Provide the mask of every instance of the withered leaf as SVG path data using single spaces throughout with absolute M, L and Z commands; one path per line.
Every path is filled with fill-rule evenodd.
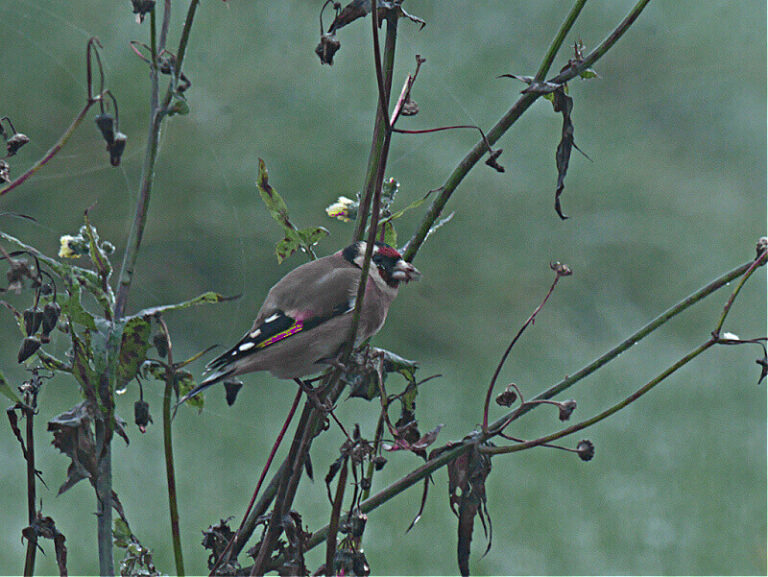
M 491 470 L 490 457 L 475 449 L 456 458 L 448 465 L 449 485 L 449 500 L 451 508 L 458 518 L 458 532 L 457 555 L 460 572 L 463 576 L 469 576 L 469 564 L 470 550 L 475 516 L 479 516 L 489 541 L 485 553 L 490 549 L 492 538 L 490 519 L 487 509 L 487 499 L 485 487 L 485 481 Z M 489 517 L 487 526 L 485 517 Z
M 52 445 L 71 459 L 71 463 L 67 471 L 67 479 L 58 491 L 60 495 L 81 480 L 87 478 L 94 478 L 97 470 L 96 444 L 91 427 L 93 416 L 90 412 L 87 402 L 83 401 L 68 411 L 55 417 L 48 422 L 48 430 L 52 432 L 54 437 Z

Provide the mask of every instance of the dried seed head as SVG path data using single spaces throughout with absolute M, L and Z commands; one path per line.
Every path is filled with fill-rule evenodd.
M 576 400 L 568 400 L 559 404 L 559 419 L 562 421 L 567 421 L 577 406 Z
M 333 58 L 335 54 L 340 48 L 340 41 L 336 38 L 334 34 L 323 34 L 319 43 L 315 49 L 315 52 L 318 56 L 323 64 L 333 65 Z
M 576 450 L 581 460 L 586 461 L 590 461 L 594 457 L 595 451 L 594 445 L 591 441 L 587 440 L 581 440 L 577 445 Z
M 768 237 L 762 237 L 758 239 L 756 246 L 756 258 L 759 258 L 768 248 Z
M 116 167 L 120 165 L 120 161 L 127 142 L 127 138 L 125 134 L 121 132 L 117 132 L 114 138 L 114 142 L 108 148 L 110 155 L 110 162 L 112 166 Z
M 42 322 L 43 334 L 47 336 L 55 329 L 61 312 L 61 308 L 59 304 L 55 302 L 50 302 L 45 305 L 42 314 Z
M 563 276 L 569 276 L 573 274 L 569 266 L 559 262 L 560 261 L 555 261 L 550 263 L 550 268 L 556 273 L 558 277 Z
M 506 389 L 496 397 L 495 402 L 499 405 L 505 407 L 509 407 L 516 402 L 518 396 L 514 389 L 513 385 L 508 385 Z
M 110 113 L 104 113 L 96 116 L 95 121 L 106 143 L 108 148 L 114 143 L 115 135 L 115 119 Z
M 143 400 L 135 401 L 134 408 L 134 414 L 135 422 L 141 432 L 145 433 L 148 424 L 153 422 L 152 418 L 149 411 L 149 404 Z
M 379 471 L 383 469 L 387 462 L 386 458 L 380 455 L 373 458 L 372 462 L 376 471 Z
M 34 354 L 41 346 L 41 342 L 37 338 L 31 337 L 26 337 L 23 341 L 17 357 L 18 363 L 22 363 Z
M 412 100 L 409 96 L 402 106 L 401 113 L 402 116 L 413 116 L 419 113 L 419 107 L 416 101 Z
M 8 157 L 14 156 L 19 149 L 31 140 L 25 135 L 21 133 L 15 133 L 6 141 L 7 153 Z
M 229 407 L 233 405 L 240 390 L 243 386 L 242 382 L 238 380 L 225 380 L 224 383 L 226 397 L 226 401 Z
M 10 182 L 10 167 L 6 161 L 0 158 L 0 184 L 5 184 Z
M 43 312 L 35 308 L 35 309 L 30 308 L 23 311 L 23 320 L 26 334 L 29 336 L 36 334 L 43 320 Z

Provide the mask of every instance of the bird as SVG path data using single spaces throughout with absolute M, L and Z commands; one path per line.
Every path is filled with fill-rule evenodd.
M 324 370 L 335 361 L 349 335 L 367 243 L 358 241 L 328 256 L 308 262 L 290 271 L 269 290 L 252 326 L 235 345 L 206 365 L 207 377 L 179 401 L 179 405 L 216 383 L 244 374 L 259 371 L 268 371 L 278 379 L 294 379 L 301 385 L 301 378 Z M 356 347 L 377 333 L 383 326 L 390 306 L 397 294 L 400 285 L 418 279 L 422 274 L 394 248 L 382 242 L 376 242 L 373 247 L 370 267 L 355 342 Z

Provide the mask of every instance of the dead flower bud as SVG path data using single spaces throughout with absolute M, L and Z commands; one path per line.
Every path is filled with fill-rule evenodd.
M 505 407 L 509 407 L 516 402 L 518 396 L 513 387 L 510 385 L 501 393 L 497 396 L 495 400 L 498 405 Z
M 45 336 L 49 335 L 56 327 L 61 313 L 61 306 L 55 302 L 50 302 L 45 305 L 42 312 L 42 331 Z
M 380 455 L 372 459 L 372 462 L 376 471 L 379 471 L 383 469 L 387 462 L 386 458 Z
M 155 0 L 131 0 L 133 7 L 133 13 L 137 15 L 136 18 L 137 23 L 142 23 L 144 19 L 146 14 L 150 12 L 154 8 L 155 4 Z
M 574 410 L 576 409 L 577 405 L 576 401 L 571 399 L 563 402 L 559 404 L 559 419 L 562 421 L 567 421 L 570 417 Z
M 110 162 L 112 166 L 116 167 L 120 165 L 121 158 L 127 142 L 127 138 L 125 134 L 121 132 L 117 132 L 114 137 L 114 141 L 111 146 L 108 146 L 108 150 L 110 154 Z
M 23 341 L 17 357 L 18 363 L 22 363 L 30 357 L 40 348 L 41 344 L 40 340 L 36 338 L 32 337 L 26 337 Z
M 560 261 L 555 261 L 550 263 L 550 268 L 559 276 L 571 276 L 573 273 L 569 266 L 559 262 Z
M 588 440 L 581 440 L 577 445 L 576 450 L 578 454 L 580 459 L 584 461 L 590 461 L 594 456 L 595 450 L 594 446 L 592 442 Z
M 0 158 L 0 184 L 10 183 L 10 167 L 6 161 Z
M 364 491 L 370 490 L 371 486 L 371 482 L 370 478 L 366 477 L 363 477 L 360 482 L 360 489 Z
M 322 64 L 327 64 L 331 66 L 333 65 L 333 58 L 335 54 L 340 48 L 340 41 L 336 38 L 334 34 L 323 34 L 319 43 L 315 49 L 315 52 L 320 59 Z
M 240 380 L 225 380 L 224 382 L 226 401 L 229 407 L 233 405 L 240 390 L 243 386 L 243 384 Z
M 419 107 L 416 101 L 412 100 L 409 96 L 402 106 L 401 111 L 401 116 L 413 116 L 419 113 Z
M 108 147 L 114 143 L 115 135 L 115 121 L 113 116 L 107 112 L 96 116 L 95 121 Z
M 31 140 L 25 135 L 21 133 L 15 133 L 6 141 L 7 153 L 8 157 L 14 156 L 18 150 Z
M 30 308 L 23 311 L 23 318 L 25 331 L 28 336 L 34 335 L 38 330 L 43 320 L 43 312 L 35 308 L 35 309 Z
M 768 248 L 768 237 L 762 237 L 758 239 L 756 246 L 756 258 L 760 258 L 760 257 Z
M 149 404 L 143 400 L 137 400 L 134 405 L 134 413 L 135 423 L 141 432 L 145 434 L 148 424 L 153 422 L 152 418 L 149 411 Z

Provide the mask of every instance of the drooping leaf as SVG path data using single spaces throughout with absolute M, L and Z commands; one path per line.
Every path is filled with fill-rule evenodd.
M 290 222 L 287 205 L 279 194 L 268 182 L 268 173 L 264 161 L 260 157 L 259 162 L 259 169 L 257 181 L 257 187 L 261 197 L 274 220 L 278 222 L 282 227 L 288 230 L 296 230 Z
M 125 548 L 129 546 L 132 534 L 128 525 L 124 520 L 118 517 L 114 521 L 112 534 L 113 538 L 113 542 L 116 547 Z
M 275 245 L 275 251 L 277 258 L 279 264 L 296 252 L 301 248 L 301 240 L 295 231 L 289 231 L 284 238 Z
M 485 487 L 485 481 L 491 470 L 490 457 L 482 453 L 475 448 L 470 452 L 464 453 L 448 464 L 449 487 L 449 500 L 451 509 L 458 518 L 458 531 L 457 554 L 459 568 L 462 576 L 470 575 L 469 567 L 470 549 L 474 525 L 474 520 L 476 516 L 480 517 L 489 540 L 487 552 L 491 546 L 490 520 L 487 509 L 487 497 Z M 488 516 L 488 526 L 484 519 Z
M 209 291 L 189 300 L 174 304 L 160 306 L 144 309 L 129 318 L 140 317 L 146 319 L 166 312 L 184 309 L 204 304 L 214 304 L 236 299 L 241 295 L 231 297 L 227 297 L 215 292 Z
M 384 232 L 384 243 L 385 243 L 393 247 L 397 247 L 397 234 L 394 225 L 391 220 L 389 220 L 381 224 L 383 228 Z
M 69 457 L 71 461 L 67 471 L 67 479 L 59 490 L 59 494 L 63 493 L 82 479 L 95 477 L 97 469 L 96 445 L 91 426 L 93 418 L 88 408 L 89 403 L 84 401 L 67 411 L 55 417 L 48 422 L 48 431 L 52 432 L 54 437 L 53 446 Z

